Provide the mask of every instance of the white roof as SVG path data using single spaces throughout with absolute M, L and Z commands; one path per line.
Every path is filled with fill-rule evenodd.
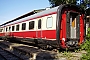
M 13 22 L 11 22 L 5 25 L 4 26 L 12 24 L 26 20 L 40 16 L 54 12 L 56 12 L 59 6 L 57 6 L 57 7 L 46 10 L 43 11 L 32 15 L 26 17 Z

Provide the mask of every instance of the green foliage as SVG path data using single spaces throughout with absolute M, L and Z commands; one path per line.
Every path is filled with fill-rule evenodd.
M 82 60 L 90 60 L 90 28 L 88 28 L 88 34 L 87 34 L 85 43 L 82 45 L 81 44 L 81 49 L 85 50 L 87 53 L 88 54 L 84 54 L 82 58 Z
M 72 4 L 76 5 L 76 0 L 48 0 L 50 3 L 52 7 L 53 7 L 63 4 Z M 84 2 L 79 5 L 84 9 L 88 8 L 87 7 L 87 3 L 88 4 L 90 5 L 90 1 L 88 0 L 84 0 Z
M 72 52 L 64 51 L 63 56 L 68 58 L 69 59 L 71 58 L 69 57 L 73 57 L 74 56 L 70 53 Z
M 81 4 L 80 5 L 82 8 L 86 9 L 87 8 L 87 4 L 90 4 L 90 1 L 88 0 L 83 0 L 85 1 Z
M 83 54 L 82 60 L 90 60 L 90 53 L 86 53 L 88 54 Z
M 53 7 L 63 4 L 76 4 L 76 0 L 49 0 L 50 3 L 52 7 Z

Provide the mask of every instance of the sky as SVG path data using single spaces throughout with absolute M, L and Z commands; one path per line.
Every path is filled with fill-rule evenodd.
M 27 13 L 33 10 L 47 8 L 45 7 L 50 7 L 49 1 L 47 0 L 0 0 L 0 25 L 15 18 L 17 18 L 17 17 Z

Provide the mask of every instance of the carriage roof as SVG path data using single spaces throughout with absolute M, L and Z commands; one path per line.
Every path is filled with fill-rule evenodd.
M 42 11 L 42 12 L 37 13 L 36 14 L 34 10 L 28 13 L 18 17 L 5 23 L 1 25 L 0 26 L 3 26 L 11 24 L 25 20 L 33 18 L 47 14 L 54 12 L 57 12 L 58 7 L 61 11 L 62 9 L 62 7 L 72 6 L 74 8 L 75 6 L 77 10 L 83 11 L 84 10 L 79 7 L 74 5 L 66 4 L 65 5 L 61 5 L 47 10 Z
M 32 11 L 28 13 L 18 17 L 5 23 L 1 25 L 0 26 L 3 26 L 11 24 L 25 20 L 32 18 L 39 17 L 37 16 L 42 16 L 42 15 L 54 12 L 56 12 L 58 8 L 58 5 L 57 7 L 46 10 L 39 12 L 40 13 L 35 13 L 35 10 Z

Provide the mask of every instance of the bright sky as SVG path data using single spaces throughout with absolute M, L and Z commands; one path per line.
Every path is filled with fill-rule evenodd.
M 4 23 L 17 17 L 29 12 L 36 9 L 40 9 L 45 8 L 50 6 L 49 1 L 47 0 L 0 0 L 0 25 Z

